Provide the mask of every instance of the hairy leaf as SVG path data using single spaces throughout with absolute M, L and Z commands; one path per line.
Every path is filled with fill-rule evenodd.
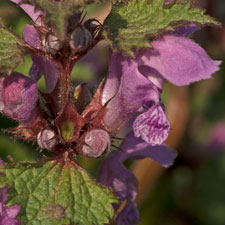
M 19 218 L 24 225 L 53 225 L 71 224 L 88 225 L 102 225 L 109 222 L 109 219 L 113 217 L 114 212 L 111 204 L 118 201 L 110 189 L 104 187 L 98 184 L 89 176 L 87 172 L 72 161 L 67 158 L 63 159 L 63 156 L 61 159 L 49 161 L 41 162 L 34 164 L 25 163 L 21 164 L 13 162 L 0 167 L 0 172 L 4 173 L 0 177 L 0 185 L 3 186 L 8 183 L 11 186 L 9 200 L 8 204 L 19 204 L 21 208 Z
M 150 47 L 150 38 L 152 39 L 164 32 L 173 31 L 177 27 L 189 24 L 190 23 L 195 23 L 199 25 L 209 24 L 213 24 L 217 25 L 220 24 L 210 17 L 206 15 L 204 15 L 204 11 L 200 9 L 190 9 L 191 4 L 190 2 L 178 3 L 174 2 L 167 5 L 164 4 L 165 0 L 153 0 L 149 1 L 145 0 L 131 0 L 126 3 L 118 3 L 113 6 L 111 13 L 105 21 L 105 30 L 104 35 L 106 39 L 115 51 L 121 50 L 128 54 L 128 55 L 133 56 L 132 48 L 141 48 Z
M 0 72 L 3 73 L 8 73 L 8 74 L 14 70 L 19 64 L 24 63 L 24 53 L 22 49 L 22 46 L 20 46 L 20 43 L 22 43 L 22 40 L 15 34 L 11 31 L 4 27 L 0 25 Z
M 86 5 L 94 3 L 98 3 L 102 1 L 103 0 L 22 0 L 19 4 L 28 3 L 34 6 L 36 10 L 40 10 L 46 13 L 46 22 L 49 23 L 54 26 L 56 30 L 59 37 L 64 37 L 65 33 L 65 30 L 67 26 L 68 21 L 68 17 L 72 15 L 75 10 L 80 9 L 82 10 Z

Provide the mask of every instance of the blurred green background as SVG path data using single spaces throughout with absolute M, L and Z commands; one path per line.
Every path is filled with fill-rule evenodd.
M 140 195 L 137 200 L 140 209 L 141 225 L 225 225 L 225 64 L 223 63 L 219 72 L 215 74 L 212 79 L 193 84 L 187 87 L 178 88 L 166 83 L 163 94 L 163 98 L 172 127 L 171 135 L 168 140 L 168 145 L 180 152 L 174 164 L 170 169 L 162 169 L 156 164 L 151 164 L 151 161 L 136 161 L 134 165 L 130 162 L 127 163 L 139 178 L 140 182 Z M 193 37 L 200 45 L 204 47 L 210 56 L 214 59 L 225 61 L 225 0 L 195 0 L 194 6 L 205 8 L 207 13 L 216 18 L 223 24 L 220 29 L 210 28 L 207 27 L 196 33 Z M 73 79 L 74 85 L 85 82 L 93 89 L 96 87 L 96 83 L 107 73 L 107 50 L 101 42 L 100 45 L 94 50 L 76 66 L 73 72 Z M 40 158 L 45 152 L 41 153 L 38 149 L 36 144 L 26 143 L 16 140 L 10 135 L 4 132 L 5 128 L 16 126 L 15 122 L 0 115 L 0 125 L 3 130 L 0 135 L 0 157 L 6 161 L 8 154 L 18 160 L 34 160 Z M 22 36 L 24 25 L 31 22 L 21 9 L 14 4 L 6 0 L 0 0 L 0 16 L 4 21 L 7 26 L 11 28 Z M 95 176 L 100 160 L 94 160 L 78 159 L 83 166 L 89 169 L 89 170 Z M 25 65 L 17 68 L 19 72 L 28 75 L 31 64 L 31 58 L 27 56 Z M 39 83 L 41 90 L 45 90 L 43 78 Z M 104 6 L 101 12 L 104 13 Z

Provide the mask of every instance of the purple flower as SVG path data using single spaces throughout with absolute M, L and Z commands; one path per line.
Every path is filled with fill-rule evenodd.
M 104 118 L 105 123 L 112 131 L 116 133 L 134 114 L 140 110 L 152 105 L 160 103 L 160 90 L 154 85 L 152 81 L 145 77 L 139 72 L 138 67 L 136 60 L 125 58 L 121 53 L 115 54 L 111 53 L 110 60 L 109 72 L 105 86 L 103 90 L 102 99 L 102 103 L 104 104 L 108 101 L 110 101 L 107 107 L 108 109 Z M 162 82 L 158 79 L 159 84 Z
M 54 64 L 47 60 L 39 56 L 33 54 L 32 56 L 33 64 L 30 71 L 30 76 L 37 80 L 40 78 L 40 74 L 43 74 L 45 78 L 46 88 L 47 92 L 50 93 L 53 91 L 57 83 L 58 79 L 59 72 L 57 68 Z M 34 74 L 34 68 L 36 72 Z
M 160 96 L 164 79 L 178 86 L 186 85 L 204 79 L 210 78 L 212 73 L 217 72 L 220 62 L 212 60 L 201 47 L 191 40 L 185 37 L 197 29 L 193 24 L 189 26 L 182 27 L 173 32 L 166 33 L 152 42 L 152 49 L 135 50 L 135 58 L 126 57 L 122 52 L 114 53 L 110 52 L 110 62 L 108 76 L 101 95 L 97 92 L 89 106 L 90 117 L 78 114 L 70 99 L 56 119 L 51 125 L 60 132 L 65 119 L 77 122 L 81 121 L 82 126 L 75 131 L 74 139 L 67 139 L 76 142 L 76 150 L 88 157 L 99 157 L 110 147 L 110 135 L 114 136 L 132 118 L 136 117 L 132 126 L 133 130 L 129 133 L 120 147 L 120 150 L 112 152 L 103 162 L 100 168 L 98 178 L 99 182 L 114 189 L 121 202 L 113 206 L 117 210 L 122 202 L 126 201 L 125 207 L 117 216 L 117 225 L 134 225 L 139 223 L 139 215 L 135 202 L 138 182 L 134 174 L 122 164 L 128 158 L 137 159 L 150 157 L 165 167 L 171 166 L 177 154 L 164 145 L 170 130 L 170 124 L 164 112 L 164 108 Z M 40 28 L 42 11 L 35 12 L 34 7 L 28 4 L 22 4 L 21 6 L 35 22 L 35 26 L 26 25 L 24 32 L 24 38 L 27 44 L 41 54 L 32 54 L 33 65 L 30 70 L 30 78 L 24 78 L 22 74 L 14 73 L 8 77 L 2 77 L 0 81 L 1 88 L 0 97 L 0 109 L 8 116 L 23 122 L 30 121 L 35 114 L 36 107 L 38 99 L 36 82 L 44 75 L 48 92 L 52 93 L 58 81 L 59 69 L 53 62 L 59 56 L 59 52 L 64 44 L 46 28 L 43 33 Z M 47 128 L 37 131 L 37 140 L 40 147 L 52 150 L 58 143 L 58 138 L 55 131 Z M 86 34 L 88 40 L 92 38 L 90 32 L 77 27 L 72 33 L 72 40 L 68 39 L 71 47 L 76 53 L 86 50 L 91 45 L 89 41 L 79 48 L 82 34 Z M 2 194 L 2 204 L 5 204 L 6 195 Z M 11 214 L 13 218 L 18 214 L 19 210 L 15 211 Z M 18 4 L 21 0 L 10 0 Z M 8 186 L 1 192 L 6 193 Z M 169 0 L 164 3 L 169 4 L 173 1 Z M 77 32 L 81 34 L 75 38 Z M 97 115 L 94 119 L 95 110 Z
M 43 57 L 32 54 L 33 65 L 32 66 L 30 70 L 30 75 L 35 81 L 39 80 L 42 74 L 45 76 L 46 88 L 49 93 L 51 93 L 54 89 L 58 80 L 59 71 L 58 70 L 55 64 L 54 64 L 48 60 L 43 58 Z M 39 49 L 37 50 L 42 50 L 41 39 L 40 41 L 39 35 L 37 31 L 34 26 L 28 25 L 26 25 L 24 29 L 24 38 L 27 43 L 34 48 Z
M 23 123 L 27 123 L 32 121 L 36 115 L 38 96 L 38 90 L 36 82 L 30 78 L 23 75 L 19 73 L 13 73 L 9 76 L 2 76 L 0 79 L 0 110 L 9 117 L 19 121 Z
M 134 174 L 130 171 L 122 164 L 126 159 L 130 158 L 137 159 L 141 158 L 150 157 L 154 160 L 158 162 L 163 166 L 166 167 L 170 166 L 173 162 L 176 156 L 176 152 L 170 149 L 166 145 L 156 146 L 152 146 L 144 142 L 140 139 L 135 137 L 132 132 L 128 134 L 125 140 L 120 147 L 120 150 L 114 151 L 110 154 L 110 156 L 103 161 L 100 168 L 98 177 L 98 181 L 105 185 L 113 188 L 120 199 L 122 203 L 125 199 L 127 202 L 127 204 L 117 218 L 117 224 L 126 225 L 126 224 L 133 225 L 138 224 L 139 218 L 136 205 L 134 201 L 136 197 L 137 193 L 137 186 L 138 182 Z M 114 206 L 117 210 L 120 204 Z
M 6 206 L 6 201 L 7 203 L 8 196 L 7 192 L 10 188 L 9 186 L 5 186 L 5 187 L 0 188 L 0 224 L 3 225 L 19 225 L 21 224 L 19 220 L 15 219 L 18 214 L 20 210 L 20 208 L 18 205 Z M 3 162 L 0 158 L 0 166 L 3 165 Z
M 139 113 L 133 124 L 133 131 L 128 135 L 118 151 L 112 152 L 109 157 L 104 160 L 100 168 L 98 180 L 105 185 L 113 188 L 121 201 L 128 201 L 125 207 L 120 213 L 117 218 L 117 224 L 125 225 L 127 224 L 134 225 L 138 223 L 139 219 L 136 205 L 134 201 L 137 193 L 137 180 L 133 173 L 132 173 L 121 164 L 128 158 L 138 159 L 145 157 L 149 157 L 166 167 L 171 165 L 177 154 L 163 144 L 167 138 L 170 128 L 169 122 L 164 112 L 163 105 L 160 98 L 163 80 L 165 79 L 178 86 L 186 85 L 204 79 L 210 78 L 212 73 L 216 72 L 219 68 L 220 61 L 212 61 L 202 48 L 190 39 L 184 37 L 198 29 L 194 24 L 177 29 L 174 33 L 168 33 L 153 41 L 151 49 L 144 49 L 136 52 L 136 56 L 134 59 L 126 57 L 121 53 L 112 53 L 110 50 L 110 63 L 108 76 L 103 90 L 102 99 L 102 104 L 107 104 L 107 110 L 104 119 L 105 125 L 115 134 L 134 116 Z M 115 205 L 115 209 L 118 209 L 119 205 Z
M 133 130 L 136 137 L 141 137 L 145 142 L 150 144 L 154 146 L 155 145 L 159 145 L 165 141 L 167 139 L 170 128 L 170 125 L 168 120 L 164 113 L 163 109 L 161 105 L 158 104 L 153 106 L 148 110 L 137 117 L 133 124 Z
M 162 91 L 162 81 L 165 79 L 178 86 L 186 85 L 204 79 L 210 78 L 212 73 L 216 72 L 219 68 L 220 61 L 213 61 L 199 45 L 187 38 L 178 35 L 188 35 L 197 28 L 192 25 L 183 28 L 177 29 L 175 34 L 166 34 L 152 42 L 152 49 L 142 50 L 136 52 L 136 57 L 133 59 L 123 56 L 122 53 L 114 53 L 110 52 L 110 63 L 108 77 L 103 91 L 102 102 L 104 105 L 109 100 L 108 109 L 104 118 L 104 122 L 113 132 L 117 133 L 128 120 L 138 112 L 141 113 L 136 119 L 133 125 L 134 133 L 136 137 L 141 137 L 143 140 L 152 145 L 160 145 L 166 140 L 170 127 L 162 106 L 160 95 Z

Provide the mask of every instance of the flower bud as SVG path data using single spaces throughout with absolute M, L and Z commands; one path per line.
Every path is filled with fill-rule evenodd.
M 0 110 L 5 114 L 11 118 L 17 120 L 21 122 L 29 122 L 35 117 L 38 97 L 38 90 L 36 82 L 30 78 L 23 75 L 19 73 L 14 73 L 9 76 L 2 76 L 0 79 Z
M 37 136 L 37 141 L 40 148 L 43 149 L 52 150 L 56 145 L 58 141 L 54 131 L 49 128 L 45 129 L 39 132 Z
M 98 37 L 99 34 L 100 36 L 102 29 L 102 24 L 96 19 L 89 19 L 85 21 L 83 25 L 91 34 L 94 39 Z
M 85 28 L 81 27 L 77 27 L 72 33 L 71 35 L 70 46 L 75 52 L 81 52 L 86 50 L 92 43 L 93 39 L 91 33 Z
M 55 55 L 62 47 L 62 45 L 59 39 L 55 36 L 51 34 L 49 34 L 43 39 L 42 44 L 44 47 L 47 53 L 50 54 Z
M 90 131 L 85 135 L 84 139 L 84 143 L 81 150 L 82 154 L 88 157 L 93 157 L 95 158 L 100 156 L 104 154 L 105 151 L 108 150 L 108 149 L 110 145 L 110 139 L 109 134 L 105 131 L 101 129 L 95 129 Z

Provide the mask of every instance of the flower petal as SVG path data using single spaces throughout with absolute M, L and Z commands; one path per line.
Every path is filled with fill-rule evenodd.
M 20 210 L 20 206 L 18 205 L 7 206 L 5 205 L 8 199 L 8 195 L 7 192 L 10 187 L 9 186 L 5 186 L 5 187 L 0 188 L 0 224 L 5 225 L 20 225 L 20 221 L 16 219 L 15 219 L 18 214 Z
M 152 146 L 147 143 L 142 141 L 143 140 L 134 136 L 133 132 L 130 132 L 126 137 L 125 142 L 124 140 L 122 144 L 120 147 L 123 153 L 120 158 L 122 158 L 119 160 L 125 161 L 126 159 L 131 157 L 135 159 L 137 156 L 140 157 L 149 157 L 161 164 L 164 167 L 168 167 L 172 165 L 177 155 L 177 153 L 173 150 L 172 150 L 168 147 L 166 145 Z
M 143 113 L 138 116 L 133 124 L 133 130 L 136 137 L 141 137 L 144 141 L 153 146 L 158 145 L 160 145 L 165 142 L 166 138 L 167 139 L 170 128 L 170 125 L 168 120 L 161 105 L 157 103 L 157 105 L 152 106 L 149 110 Z
M 32 59 L 34 63 L 44 75 L 45 77 L 46 87 L 48 92 L 51 93 L 54 89 L 57 83 L 58 79 L 59 72 L 55 64 L 54 64 L 48 60 L 44 59 L 41 57 L 33 54 L 32 57 Z
M 22 74 L 14 72 L 9 76 L 2 76 L 1 79 L 1 84 L 0 103 L 0 107 L 3 112 L 4 113 L 11 118 L 12 118 L 21 122 L 28 122 L 35 118 L 37 111 L 38 92 L 38 88 L 36 82 L 30 78 L 25 76 Z
M 39 35 L 37 31 L 34 27 L 34 26 L 29 25 L 27 24 L 24 29 L 24 39 L 28 44 L 34 48 L 39 49 L 37 50 L 41 50 L 42 48 L 41 41 L 39 37 Z
M 103 161 L 99 170 L 98 177 L 98 181 L 104 185 L 111 187 L 115 190 L 115 192 L 120 199 L 122 204 L 123 200 L 127 200 L 127 204 L 123 210 L 119 213 L 117 220 L 117 224 L 125 225 L 127 224 L 134 225 L 138 223 L 139 219 L 138 211 L 134 202 L 137 194 L 137 186 L 138 182 L 134 174 L 130 171 L 122 164 L 126 159 L 130 158 L 134 158 L 134 160 L 137 156 L 146 157 L 150 157 L 154 160 L 158 162 L 163 166 L 166 167 L 170 166 L 173 162 L 176 156 L 176 152 L 170 149 L 166 145 L 156 146 L 151 146 L 140 139 L 134 136 L 133 132 L 129 133 L 125 140 L 120 147 L 120 150 L 114 151 Z M 119 203 L 113 207 L 117 210 L 119 207 Z
M 37 82 L 41 77 L 42 75 L 42 73 L 39 68 L 35 63 L 33 63 L 29 71 L 29 74 L 32 79 Z
M 139 71 L 137 63 L 135 59 L 129 59 L 122 57 L 118 62 L 117 59 L 119 58 L 117 54 L 112 54 L 110 67 L 111 69 L 106 84 L 108 84 L 104 87 L 103 94 L 111 91 L 110 87 L 113 87 L 113 91 L 118 89 L 116 96 L 111 100 L 107 107 L 107 111 L 105 115 L 104 120 L 105 124 L 112 130 L 116 130 L 121 128 L 143 105 L 144 104 L 148 104 L 151 102 L 158 103 L 160 100 L 160 92 L 154 84 L 146 77 Z M 120 80 L 120 86 L 118 87 L 119 78 Z
M 121 160 L 120 162 L 121 153 L 122 155 L 124 154 L 120 151 L 115 151 L 111 153 L 109 157 L 104 160 L 101 165 L 98 175 L 98 181 L 103 184 L 107 186 L 111 187 L 115 190 L 117 195 L 121 200 L 122 201 L 127 199 L 134 200 L 136 196 L 137 192 L 137 180 L 134 174 L 125 167 L 123 166 Z
M 10 187 L 9 186 L 5 186 L 1 188 L 0 189 L 0 203 L 5 204 L 8 198 L 8 196 L 7 191 L 8 191 Z
M 193 82 L 198 81 L 202 79 L 209 79 L 214 72 L 218 71 L 219 67 L 220 61 L 213 61 L 201 47 L 193 41 L 187 38 L 174 35 L 168 34 L 152 42 L 153 49 L 146 50 L 139 53 L 139 65 L 145 65 L 153 68 L 159 72 L 163 78 L 178 86 L 187 85 Z
M 35 23 L 40 16 L 41 15 L 43 15 L 43 12 L 39 11 L 35 11 L 35 10 L 34 6 L 33 6 L 29 4 L 21 4 L 20 6 L 31 18 Z M 15 3 L 18 4 L 20 4 L 18 3 L 22 0 L 10 0 L 10 1 Z
M 139 214 L 136 203 L 133 201 L 128 201 L 126 205 L 123 210 L 119 213 L 116 219 L 116 225 L 135 225 L 140 223 Z
M 123 58 L 122 53 L 113 53 L 111 49 L 109 51 L 110 56 L 109 59 L 110 64 L 109 65 L 109 70 L 107 78 L 102 94 L 102 103 L 103 105 L 108 101 L 115 96 L 118 91 L 120 85 L 120 81 L 122 74 L 122 63 L 124 56 Z
M 10 206 L 6 209 L 7 215 L 9 218 L 15 218 L 18 214 L 20 210 L 20 209 L 19 205 L 12 205 L 14 206 Z

